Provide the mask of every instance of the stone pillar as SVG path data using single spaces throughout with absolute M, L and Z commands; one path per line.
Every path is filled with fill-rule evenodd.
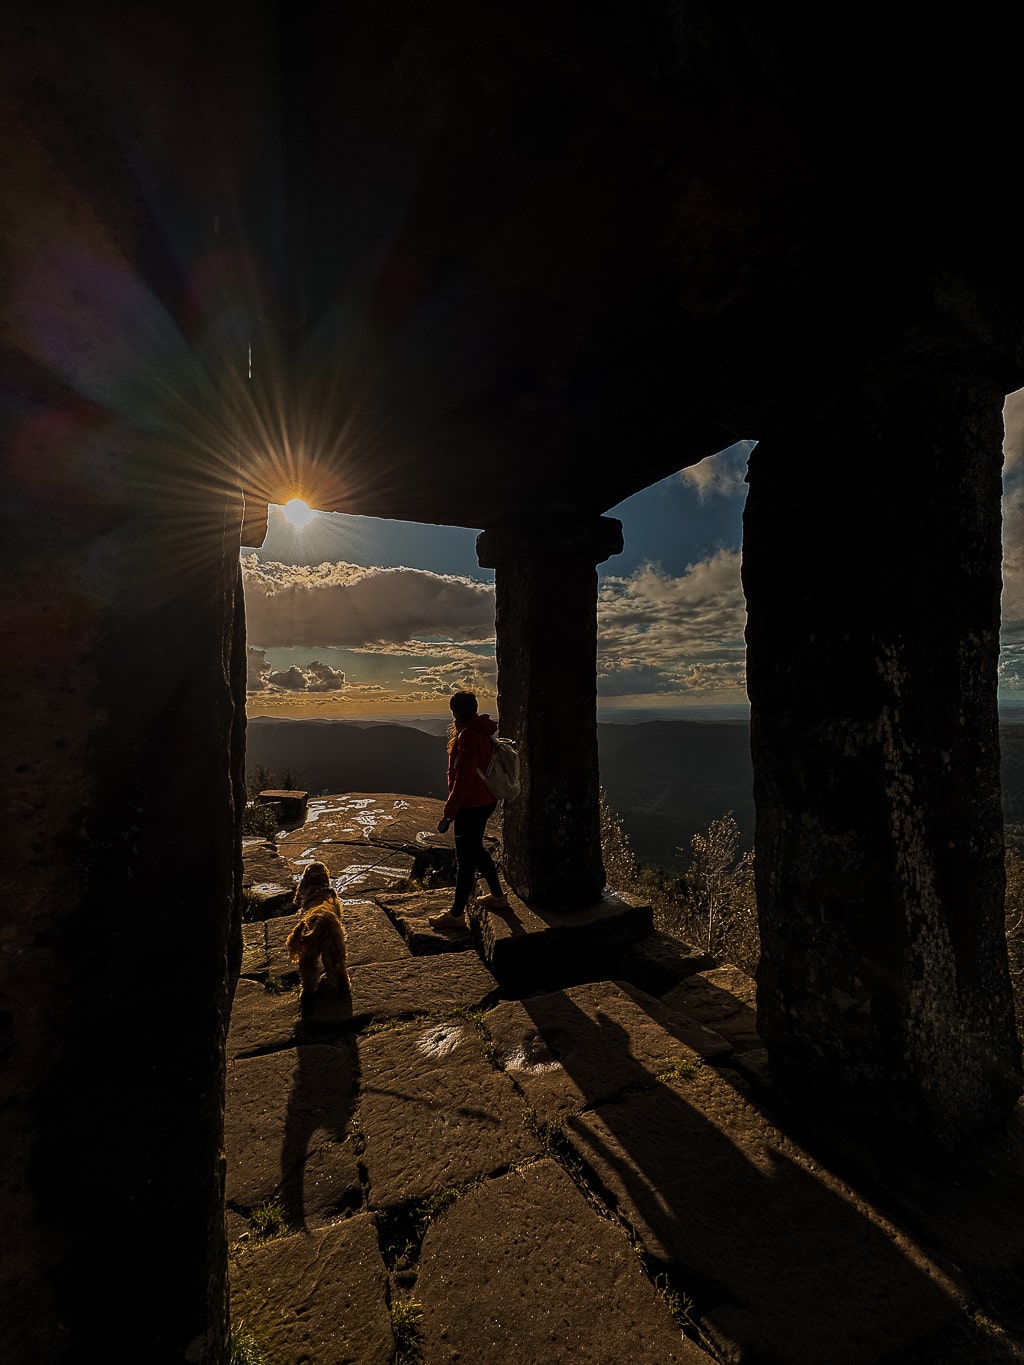
M 244 708 L 238 553 L 241 499 L 206 483 L 186 450 L 153 450 L 152 438 L 68 412 L 40 413 L 27 404 L 7 411 L 9 484 L 2 529 L 9 555 L 3 616 L 10 684 L 5 690 L 5 945 L 0 964 L 4 1057 L 2 1162 L 8 1189 L 5 1234 L 10 1251 L 0 1291 L 5 1313 L 5 1354 L 10 1361 L 73 1365 L 103 1351 L 111 1332 L 147 1362 L 227 1365 L 227 1266 L 223 1216 L 223 1053 L 232 973 L 238 966 L 239 837 Z
M 1023 1089 L 1003 926 L 1004 877 L 996 687 L 1000 605 L 1001 389 L 983 382 L 945 375 L 894 380 L 859 393 L 829 420 L 762 440 L 751 458 L 743 556 L 756 811 L 756 865 L 762 952 L 758 981 L 758 1015 L 775 1082 L 793 1098 L 829 1104 L 878 1138 L 953 1147 L 1009 1112 Z
M 597 563 L 623 550 L 620 521 L 559 508 L 510 517 L 481 533 L 476 544 L 480 564 L 495 569 L 498 702 L 501 733 L 518 741 L 523 781 L 522 795 L 503 810 L 504 869 L 515 893 L 532 906 L 550 909 L 580 908 L 599 900 L 605 881 L 600 839 L 598 751 L 596 721 Z

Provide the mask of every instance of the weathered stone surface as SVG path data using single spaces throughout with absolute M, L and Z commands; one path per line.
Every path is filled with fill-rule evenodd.
M 240 976 L 253 976 L 262 974 L 268 970 L 269 960 L 265 922 L 261 920 L 243 923 L 241 928 L 243 947 L 240 969 Z
M 776 1129 L 762 1112 L 707 1066 L 688 1079 L 678 1079 L 569 1119 L 565 1131 L 570 1143 L 651 1254 L 674 1262 L 680 1281 L 689 1286 L 705 1329 L 727 1359 L 783 1361 L 788 1365 L 849 1365 L 900 1360 L 912 1343 L 952 1327 L 963 1308 L 962 1296 L 941 1270 L 877 1212 Z
M 242 881 L 243 888 L 262 883 L 287 882 L 291 880 L 290 869 L 280 856 L 276 845 L 273 841 L 249 838 L 242 841 L 243 876 Z
M 453 953 L 409 958 L 401 961 L 373 963 L 352 967 L 349 972 L 353 1020 L 359 1024 L 425 1012 L 437 1012 L 456 1007 L 473 1009 L 489 1006 L 497 998 L 498 984 L 474 953 Z
M 525 1108 L 508 1077 L 493 1068 L 484 1054 L 482 1037 L 472 1021 L 421 1021 L 358 1039 L 361 1085 L 360 1126 L 364 1136 L 370 1207 L 389 1207 L 425 1197 L 434 1191 L 499 1171 L 540 1151 L 540 1140 L 527 1125 Z
M 302 828 L 291 832 L 280 841 L 281 854 L 293 860 L 303 858 L 301 848 L 317 845 L 354 843 L 386 845 L 413 854 L 428 840 L 432 843 L 442 838 L 435 830 L 443 809 L 443 802 L 431 798 L 375 793 L 344 793 L 310 800 L 305 823 Z
M 330 815 L 294 831 L 280 841 L 282 860 L 294 883 L 311 860 L 321 860 L 329 868 L 334 886 L 340 897 L 361 899 L 373 892 L 403 885 L 413 870 L 414 855 L 385 841 L 392 826 L 384 821 L 382 834 L 373 841 L 361 837 L 357 828 L 335 835 Z M 350 812 L 339 817 L 345 823 L 352 817 Z M 345 798 L 323 798 L 343 802 Z
M 268 789 L 257 794 L 256 801 L 258 805 L 268 805 L 274 807 L 282 827 L 299 823 L 304 820 L 308 801 L 308 792 L 290 789 Z
M 664 1005 L 705 1026 L 726 1039 L 737 1053 L 760 1049 L 763 1045 L 757 1030 L 756 999 L 756 985 L 752 979 L 732 964 L 697 973 L 681 982 L 661 997 Z
M 591 904 L 566 911 L 533 909 L 510 890 L 508 911 L 490 911 L 471 903 L 469 910 L 484 960 L 509 991 L 532 991 L 555 988 L 615 975 L 617 963 L 626 947 L 652 933 L 652 913 L 649 906 L 630 904 L 609 893 Z
M 387 1275 L 378 1247 L 375 1223 L 371 1215 L 361 1213 L 331 1226 L 234 1249 L 229 1268 L 232 1322 L 236 1330 L 247 1333 L 267 1351 L 276 1365 L 338 1365 L 391 1365 L 395 1348 L 387 1305 Z
M 372 901 L 357 901 L 345 900 L 343 904 L 347 946 L 347 960 L 350 966 L 356 966 L 371 962 L 396 961 L 405 960 L 409 955 L 409 950 L 401 935 L 384 912 Z
M 347 1140 L 358 1086 L 357 1056 L 351 1043 L 344 1045 L 309 1044 L 267 1055 L 231 1060 L 227 1065 L 224 1145 L 227 1158 L 226 1200 L 243 1213 L 264 1202 L 279 1202 L 287 1223 L 297 1228 L 322 1222 L 359 1199 L 360 1182 L 352 1140 Z
M 225 1054 L 230 1058 L 280 1049 L 294 1042 L 299 1018 L 298 994 L 290 990 L 284 992 L 268 991 L 261 983 L 242 978 L 238 983 L 233 1002 Z
M 443 932 L 432 929 L 428 922 L 430 916 L 444 913 L 452 905 L 452 887 L 387 896 L 376 896 L 376 903 L 385 911 L 403 937 L 410 952 L 417 954 L 458 951 L 463 951 L 473 946 L 470 935 L 471 921 L 467 916 L 464 932 L 460 933 L 454 930 Z
M 628 946 L 621 955 L 616 975 L 618 979 L 626 980 L 653 995 L 660 996 L 687 977 L 714 965 L 713 959 L 707 954 L 694 949 L 672 935 L 657 930 L 648 936 Z M 632 901 L 631 897 L 623 896 L 623 900 Z
M 258 882 L 250 885 L 247 889 L 247 913 L 250 920 L 258 918 L 266 919 L 289 913 L 293 906 L 294 884 L 277 882 Z M 286 868 L 281 870 L 287 872 Z
M 496 1058 L 516 1082 L 541 1122 L 554 1122 L 562 1115 L 593 1107 L 631 1089 L 652 1086 L 658 1076 L 681 1064 L 688 1068 L 701 1065 L 696 1053 L 672 1037 L 651 1015 L 662 1011 L 653 997 L 647 997 L 647 1009 L 641 1006 L 628 988 L 613 982 L 600 982 L 498 1005 L 485 1016 Z
M 434 1365 L 450 1362 L 577 1362 L 588 1365 L 621 1365 L 627 1361 L 709 1365 L 709 1358 L 681 1334 L 660 1294 L 644 1275 L 624 1233 L 595 1213 L 562 1170 L 547 1159 L 468 1190 L 430 1225 L 423 1243 L 415 1297 L 423 1304 L 423 1356 Z
M 770 1103 L 775 1097 L 773 1086 L 769 1054 L 765 1048 L 753 1048 L 741 1052 L 732 1054 L 728 1060 L 728 1066 L 737 1073 L 750 1088 L 754 1095 Z

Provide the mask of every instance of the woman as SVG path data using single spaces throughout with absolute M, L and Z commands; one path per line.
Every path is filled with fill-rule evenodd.
M 476 695 L 470 692 L 457 692 L 451 697 L 450 706 L 453 718 L 449 731 L 448 756 L 448 796 L 437 831 L 444 834 L 453 822 L 457 865 L 456 887 L 451 909 L 428 920 L 432 928 L 442 930 L 464 930 L 467 926 L 465 911 L 479 870 L 487 882 L 490 894 L 477 900 L 478 905 L 492 909 L 509 909 L 509 902 L 502 891 L 494 861 L 482 843 L 486 824 L 497 803 L 479 775 L 478 769 L 486 771 L 492 752 L 490 738 L 497 730 L 497 724 L 487 714 L 479 715 Z

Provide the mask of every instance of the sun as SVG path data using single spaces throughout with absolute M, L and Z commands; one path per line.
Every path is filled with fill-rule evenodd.
M 314 517 L 315 513 L 303 499 L 293 498 L 284 505 L 284 517 L 290 524 L 299 529 L 305 527 Z

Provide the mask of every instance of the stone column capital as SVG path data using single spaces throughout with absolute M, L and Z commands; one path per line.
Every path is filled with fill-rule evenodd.
M 508 562 L 538 555 L 584 558 L 594 565 L 623 550 L 622 524 L 619 520 L 569 508 L 555 506 L 508 514 L 481 532 L 476 541 L 478 561 L 482 567 L 495 568 Z

